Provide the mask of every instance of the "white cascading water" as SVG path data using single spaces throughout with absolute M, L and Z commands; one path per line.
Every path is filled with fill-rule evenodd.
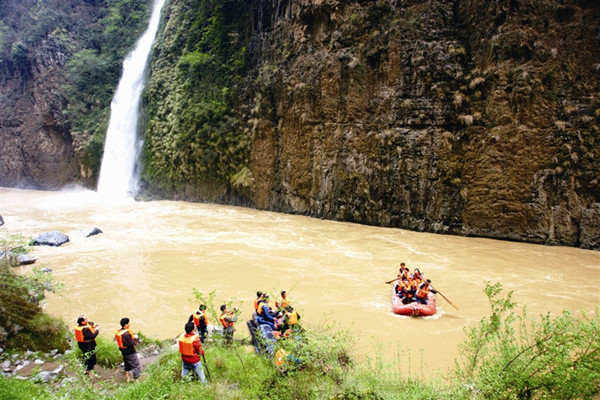
M 104 196 L 111 198 L 125 198 L 133 196 L 137 190 L 137 177 L 135 173 L 135 166 L 140 147 L 138 140 L 137 132 L 140 100 L 144 85 L 145 70 L 153 43 L 159 26 L 161 11 L 166 0 L 155 0 L 148 28 L 136 44 L 135 48 L 126 58 L 123 64 L 123 72 L 111 104 L 111 114 L 105 140 L 104 151 L 98 184 L 98 192 Z

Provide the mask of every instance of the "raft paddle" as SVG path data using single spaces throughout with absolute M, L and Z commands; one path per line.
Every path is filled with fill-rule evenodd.
M 459 310 L 458 307 L 455 306 L 443 293 L 436 289 L 432 287 L 432 289 L 436 290 L 436 292 L 440 294 L 445 300 L 457 310 Z
M 395 278 L 397 279 L 394 279 L 390 281 L 384 282 L 387 284 L 389 284 L 395 281 L 399 280 L 399 278 Z
M 206 370 L 208 380 L 210 381 L 211 379 L 209 370 L 207 364 L 206 359 L 204 354 L 202 354 L 203 364 Z

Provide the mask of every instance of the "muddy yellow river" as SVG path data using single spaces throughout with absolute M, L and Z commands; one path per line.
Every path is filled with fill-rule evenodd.
M 38 265 L 51 268 L 56 279 L 66 285 L 60 293 L 49 297 L 45 310 L 71 323 L 82 312 L 102 326 L 104 335 L 112 334 L 122 316 L 131 317 L 133 328 L 161 338 L 173 337 L 181 331 L 188 316 L 198 305 L 193 296 L 194 287 L 204 292 L 215 291 L 217 301 L 233 301 L 241 305 L 242 317 L 248 318 L 257 289 L 274 294 L 285 288 L 306 325 L 314 327 L 327 323 L 349 331 L 356 340 L 355 350 L 360 357 L 378 355 L 399 360 L 407 368 L 409 356 L 412 366 L 445 370 L 452 367 L 466 327 L 476 323 L 489 309 L 482 290 L 486 281 L 501 281 L 506 288 L 515 291 L 515 300 L 527 305 L 530 315 L 567 309 L 575 312 L 593 310 L 600 302 L 600 253 L 568 247 L 552 247 L 494 240 L 430 234 L 336 222 L 228 206 L 167 201 L 113 203 L 99 198 L 95 192 L 46 192 L 0 188 L 0 212 L 7 224 L 0 229 L 32 236 L 51 230 L 59 230 L 69 235 L 71 242 L 58 248 L 37 246 L 32 254 L 38 257 Z M 394 278 L 400 261 L 405 261 L 409 267 L 419 266 L 438 288 L 460 308 L 458 312 L 438 296 L 438 313 L 435 317 L 418 319 L 396 316 L 390 310 L 391 287 L 383 282 Z M 101 235 L 85 239 L 85 234 L 95 226 L 105 231 Z M 235 337 L 249 336 L 245 324 L 240 323 Z

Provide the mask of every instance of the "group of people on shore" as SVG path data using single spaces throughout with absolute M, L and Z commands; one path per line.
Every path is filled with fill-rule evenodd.
M 190 315 L 184 326 L 184 333 L 177 338 L 178 345 L 182 360 L 182 378 L 192 371 L 200 381 L 206 382 L 202 361 L 205 353 L 202 346 L 205 342 L 209 332 L 209 321 L 206 304 L 200 304 L 197 310 Z M 297 325 L 300 317 L 287 300 L 286 291 L 281 291 L 281 301 L 275 303 L 276 311 L 270 307 L 268 294 L 261 292 L 257 292 L 257 297 L 254 303 L 254 313 L 263 323 L 272 327 L 279 337 L 287 336 Z M 123 364 L 127 382 L 139 377 L 141 369 L 139 360 L 135 346 L 139 343 L 138 336 L 130 329 L 130 319 L 125 317 L 120 320 L 121 328 L 116 331 L 114 338 L 123 357 Z M 96 350 L 96 339 L 101 328 L 82 315 L 77 320 L 77 326 L 72 330 L 78 345 L 84 356 L 85 374 L 89 375 L 97 363 Z M 239 310 L 237 308 L 229 309 L 224 303 L 219 309 L 221 313 L 218 319 L 226 344 L 232 344 Z
M 400 265 L 397 278 L 389 282 L 394 282 L 394 293 L 401 298 L 403 304 L 408 304 L 413 302 L 417 302 L 422 304 L 426 304 L 429 293 L 437 293 L 437 291 L 431 287 L 431 279 L 425 279 L 425 277 L 417 267 L 411 274 L 409 269 L 403 261 Z
M 275 308 L 271 308 L 269 294 L 260 291 L 256 292 L 257 296 L 254 302 L 254 312 L 253 317 L 258 325 L 266 325 L 271 328 L 275 338 L 288 337 L 292 331 L 300 327 L 299 322 L 300 316 L 288 300 L 286 290 L 281 291 L 281 300 L 275 302 Z

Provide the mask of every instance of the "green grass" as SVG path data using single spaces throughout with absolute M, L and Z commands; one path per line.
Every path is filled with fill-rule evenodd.
M 107 368 L 112 368 L 118 366 L 122 361 L 122 356 L 115 342 L 109 340 L 99 336 L 96 339 L 97 347 L 96 345 L 96 350 L 97 364 Z M 75 343 L 74 354 L 79 361 L 83 361 L 84 355 Z
M 228 347 L 215 340 L 206 346 L 207 365 L 211 379 L 207 385 L 181 377 L 181 357 L 175 349 L 165 353 L 159 360 L 148 367 L 138 381 L 127 385 L 108 383 L 92 386 L 83 378 L 72 384 L 59 388 L 0 378 L 0 399 L 50 398 L 131 400 L 136 399 L 245 399 L 252 400 L 327 399 L 334 400 L 383 399 L 423 400 L 446 399 L 470 400 L 475 399 L 570 399 L 595 400 L 600 392 L 600 317 L 598 313 L 578 318 L 566 313 L 553 317 L 547 315 L 534 319 L 513 313 L 511 294 L 503 295 L 500 285 L 487 285 L 486 294 L 490 300 L 491 314 L 467 331 L 467 338 L 462 345 L 455 372 L 445 377 L 439 376 L 416 379 L 404 374 L 398 360 L 386 364 L 380 356 L 375 363 L 353 361 L 349 353 L 352 343 L 348 335 L 322 328 L 279 344 L 302 361 L 302 365 L 292 364 L 280 372 L 269 358 L 257 355 L 246 346 L 236 344 Z M 119 354 L 114 344 L 100 339 L 98 357 L 109 361 Z

